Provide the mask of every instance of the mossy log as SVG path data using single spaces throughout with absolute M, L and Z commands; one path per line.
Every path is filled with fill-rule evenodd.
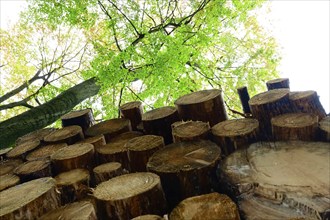
M 93 171 L 95 182 L 96 185 L 100 183 L 108 180 L 112 178 L 123 174 L 123 171 L 122 166 L 120 163 L 116 162 L 108 162 L 110 163 L 105 163 L 98 166 L 93 169 Z
M 57 151 L 67 146 L 69 146 L 65 143 L 61 143 L 57 144 L 52 144 L 44 146 L 42 146 L 32 151 L 28 154 L 27 155 L 25 159 L 29 161 L 35 160 L 46 159 L 50 159 L 51 155 L 53 154 Z
M 0 178 L 0 191 L 1 191 L 16 185 L 20 183 L 20 178 L 17 176 L 13 174 L 4 174 L 6 175 L 1 175 Z
M 313 142 L 292 141 L 288 142 L 261 142 L 255 143 L 245 150 L 239 150 L 228 156 L 223 162 L 220 167 L 219 177 L 220 182 L 227 194 L 238 200 L 239 208 L 242 214 L 245 219 L 292 219 L 296 218 L 317 219 L 327 219 L 330 215 L 329 204 L 330 190 L 330 173 L 328 172 L 330 161 L 329 155 L 330 147 L 328 143 L 322 142 Z
M 55 209 L 59 207 L 59 196 L 55 189 L 55 180 L 50 177 L 46 177 L 27 182 L 7 189 L 0 192 L 0 220 L 25 219 L 37 219 L 41 216 L 47 212 Z
M 318 118 L 316 115 L 305 113 L 290 113 L 286 114 L 280 115 L 271 119 L 272 127 L 272 131 L 274 139 L 279 141 L 292 140 L 312 141 L 316 141 L 318 133 Z
M 141 123 L 142 118 L 143 110 L 142 102 L 138 101 L 132 101 L 134 102 L 129 102 L 124 104 L 119 107 L 120 113 L 122 118 L 126 118 L 130 120 L 132 128 L 132 130 L 137 131 L 139 130 L 137 126 Z
M 326 117 L 326 113 L 322 105 L 316 92 L 317 91 L 307 90 L 309 91 L 290 92 L 289 95 L 289 99 L 291 103 L 292 109 L 293 107 L 293 112 L 296 112 L 309 113 L 317 115 L 319 119 L 319 121 Z
M 112 138 L 122 133 L 127 132 L 132 130 L 131 123 L 129 119 L 121 118 L 117 118 L 115 119 L 110 119 L 96 124 L 90 127 L 86 132 L 86 136 L 91 137 L 103 134 L 107 143 L 111 141 Z
M 325 117 L 327 118 L 322 119 L 319 123 L 319 128 L 320 138 L 323 142 L 324 141 L 330 142 L 330 116 Z
M 253 117 L 259 121 L 259 127 L 262 140 L 270 140 L 272 137 L 271 122 L 271 118 L 279 115 L 292 112 L 292 108 L 289 99 L 289 89 L 276 89 L 265 92 L 256 95 L 250 99 L 249 103 Z
M 22 159 L 24 160 L 27 154 L 33 150 L 39 147 L 40 145 L 40 141 L 38 140 L 31 140 L 20 144 L 16 146 L 6 154 L 6 157 L 9 158 L 15 158 Z
M 164 107 L 158 108 L 147 112 L 142 115 L 142 122 L 144 130 L 146 134 L 157 135 L 162 136 L 164 139 L 165 144 L 168 144 L 173 142 L 172 138 L 172 134 L 171 127 L 172 123 L 179 121 L 179 116 L 177 111 L 174 107 L 170 106 L 166 106 Z
M 185 220 L 189 219 L 200 220 L 216 220 L 214 219 L 223 220 L 240 220 L 240 218 L 237 206 L 228 196 L 224 194 L 214 193 L 209 193 L 211 194 L 206 194 L 198 196 L 188 198 L 182 201 L 174 208 L 170 214 L 169 219 L 172 220 Z
M 94 148 L 92 144 L 84 143 L 80 144 L 78 144 L 70 145 L 61 149 L 56 152 L 51 156 L 51 161 L 54 175 L 74 169 L 79 168 L 87 169 L 91 171 L 93 169 L 94 163 Z
M 275 79 L 267 81 L 266 84 L 268 90 L 278 89 L 285 88 L 290 89 L 289 82 L 289 78 L 277 78 L 279 79 Z
M 206 140 L 210 138 L 210 126 L 208 122 L 194 121 L 180 121 L 172 124 L 172 133 L 173 141 L 174 143 L 178 142 L 187 141 L 199 140 L 203 139 Z
M 227 120 L 219 123 L 212 127 L 211 131 L 212 131 L 213 138 L 214 142 L 218 144 L 221 148 L 224 156 L 228 156 L 231 153 L 238 149 L 241 149 L 248 146 L 251 143 L 257 141 L 259 128 L 259 124 L 258 120 L 250 118 L 243 118 L 237 119 Z
M 220 159 L 220 148 L 214 142 L 203 140 L 198 141 L 173 143 L 157 151 L 151 156 L 147 165 L 147 170 L 157 174 L 161 177 L 162 185 L 171 209 L 175 207 L 180 201 L 188 197 L 211 192 L 214 188 L 213 183 L 217 180 L 215 172 Z
M 91 194 L 91 190 L 89 187 L 90 175 L 88 170 L 82 169 L 74 169 L 69 171 L 61 173 L 55 177 L 57 190 L 58 189 L 60 191 L 61 203 L 62 205 L 80 200 L 85 199 L 90 192 Z
M 96 210 L 95 209 L 92 203 L 87 201 L 78 201 L 58 208 L 47 213 L 39 218 L 39 220 L 79 220 L 97 220 Z
M 88 128 L 95 124 L 95 122 L 93 114 L 92 109 L 88 108 L 89 109 L 86 109 L 75 111 L 70 112 L 66 114 L 61 117 L 62 125 L 62 127 L 72 126 L 73 125 L 77 125 L 81 127 L 84 134 Z
M 185 121 L 190 120 L 198 121 L 209 122 L 210 126 L 212 126 L 222 121 L 227 120 L 227 115 L 222 95 L 222 91 L 217 89 L 213 89 L 209 90 L 203 90 L 184 95 L 176 100 L 175 104 L 181 119 Z
M 165 146 L 164 140 L 162 136 L 150 135 L 145 135 L 143 136 L 134 138 L 128 141 L 125 146 L 127 148 L 130 168 L 130 172 L 145 172 L 147 163 L 152 154 Z
M 48 160 L 36 160 L 32 161 L 28 161 L 22 164 L 14 170 L 14 174 L 15 174 L 20 177 L 21 183 L 26 182 L 31 180 L 40 178 L 44 177 L 48 177 L 52 176 L 50 161 Z
M 84 139 L 84 135 L 80 126 L 74 125 L 70 125 L 72 126 L 65 127 L 57 130 L 51 133 L 44 137 L 44 142 L 50 144 L 65 143 L 69 145 L 71 145 L 75 143 Z
M 137 173 L 127 174 L 118 176 L 100 184 L 95 189 L 93 194 L 97 201 L 99 219 L 109 219 L 124 220 L 133 218 L 141 215 L 148 214 L 162 215 L 166 213 L 166 202 L 159 177 L 155 174 L 146 172 L 139 172 Z

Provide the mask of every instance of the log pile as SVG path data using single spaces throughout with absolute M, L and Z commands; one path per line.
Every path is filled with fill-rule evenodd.
M 215 89 L 199 91 L 184 95 L 175 101 L 175 107 L 167 106 L 143 112 L 143 106 L 139 100 L 120 105 L 121 118 L 112 118 L 95 124 L 92 109 L 85 109 L 71 112 L 61 117 L 62 128 L 46 128 L 28 134 L 18 139 L 15 147 L 0 150 L 0 219 L 125 219 L 204 219 L 330 219 L 330 156 L 330 117 L 326 115 L 315 91 L 291 92 L 289 86 L 289 80 L 285 78 L 272 80 L 266 83 L 268 90 L 250 98 L 246 87 L 237 88 L 244 112 L 239 114 L 245 118 L 228 119 L 222 96 L 222 91 Z

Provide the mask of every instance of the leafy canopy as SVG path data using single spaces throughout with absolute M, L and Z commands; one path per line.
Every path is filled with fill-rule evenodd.
M 226 102 L 230 108 L 238 110 L 240 107 L 236 93 L 236 87 L 247 85 L 251 95 L 264 90 L 264 82 L 277 76 L 276 67 L 279 61 L 276 51 L 276 42 L 260 27 L 256 18 L 256 11 L 264 2 L 260 0 L 250 1 L 234 0 L 230 1 L 226 0 L 127 0 L 30 0 L 29 10 L 25 15 L 26 20 L 35 24 L 43 24 L 56 30 L 60 27 L 79 29 L 84 36 L 76 36 L 85 40 L 92 45 L 93 53 L 89 68 L 84 68 L 81 73 L 85 79 L 96 76 L 102 87 L 99 98 L 104 117 L 114 117 L 117 113 L 119 105 L 132 100 L 142 100 L 147 108 L 158 107 L 166 105 L 173 105 L 173 101 L 184 94 L 194 91 L 210 88 L 217 88 L 223 90 Z

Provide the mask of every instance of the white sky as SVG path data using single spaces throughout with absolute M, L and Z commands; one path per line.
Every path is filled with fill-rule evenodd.
M 327 113 L 330 111 L 330 92 L 329 88 L 330 82 L 330 47 L 329 43 L 330 39 L 330 0 L 274 0 L 269 2 L 271 11 L 266 18 L 264 14 L 260 14 L 260 20 L 265 22 L 264 26 L 273 33 L 281 48 L 282 61 L 279 68 L 282 77 L 288 77 L 290 80 L 291 91 L 316 90 Z M 19 11 L 25 8 L 27 4 L 24 0 L 0 0 L 0 27 L 6 29 L 11 24 L 15 23 L 18 19 Z M 271 26 L 267 21 L 271 20 Z

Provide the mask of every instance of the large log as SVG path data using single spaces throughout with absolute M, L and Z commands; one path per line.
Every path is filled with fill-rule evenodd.
M 69 145 L 73 144 L 84 139 L 84 135 L 80 126 L 74 125 L 70 125 L 72 126 L 65 127 L 57 130 L 51 133 L 44 137 L 44 142 L 49 143 L 47 144 L 65 143 Z
M 289 113 L 287 114 L 280 115 L 271 119 L 273 136 L 275 140 L 291 140 L 316 141 L 318 133 L 318 116 L 312 114 L 304 113 Z
M 0 178 L 0 191 L 1 191 L 16 185 L 19 184 L 20 180 L 21 179 L 17 176 L 13 174 L 4 174 L 6 175 L 1 175 Z
M 147 164 L 147 170 L 158 174 L 161 178 L 162 185 L 170 208 L 174 208 L 180 201 L 188 197 L 211 192 L 214 188 L 213 182 L 217 179 L 215 174 L 220 158 L 220 149 L 214 142 L 203 140 L 188 142 L 181 142 L 170 144 L 154 153 L 150 158 Z
M 129 102 L 124 104 L 120 106 L 120 113 L 122 118 L 126 118 L 130 120 L 131 122 L 132 130 L 138 131 L 138 125 L 141 123 L 143 111 L 142 103 L 139 101 L 132 101 L 134 102 Z
M 181 202 L 174 208 L 170 214 L 169 219 L 172 220 L 184 220 L 188 219 L 201 220 L 240 220 L 238 209 L 236 205 L 227 195 L 216 193 L 209 193 L 211 194 L 206 194 L 199 196 L 191 197 L 186 199 Z
M 33 150 L 40 146 L 40 141 L 38 140 L 32 140 L 20 144 L 15 147 L 5 155 L 7 156 L 5 157 L 10 158 L 17 158 L 22 159 L 24 160 L 27 154 Z
M 91 193 L 91 189 L 89 187 L 90 175 L 88 170 L 82 169 L 74 169 L 69 171 L 61 173 L 55 177 L 56 183 L 56 188 L 59 190 L 61 199 L 61 203 L 62 205 L 80 200 L 86 198 L 88 193 Z
M 51 211 L 40 217 L 39 220 L 91 220 L 97 220 L 96 212 L 94 207 L 92 203 L 88 201 L 79 201 L 74 203 L 68 204 L 66 205 Z
M 22 164 L 14 170 L 14 174 L 16 174 L 20 179 L 22 183 L 25 182 L 35 179 L 52 176 L 50 162 L 49 160 L 35 160 L 33 161 L 28 161 Z
M 143 114 L 142 117 L 142 122 L 144 130 L 146 134 L 157 135 L 162 136 L 164 139 L 165 144 L 173 143 L 172 138 L 171 126 L 174 122 L 179 121 L 179 116 L 177 111 L 174 107 L 170 106 L 166 106 L 160 108 L 154 109 Z
M 84 143 L 80 144 L 78 144 L 70 145 L 61 149 L 56 152 L 51 156 L 51 160 L 53 169 L 53 173 L 56 174 L 74 169 L 79 168 L 87 169 L 91 171 L 94 165 L 94 148 L 92 144 Z
M 271 118 L 279 115 L 292 112 L 291 104 L 289 100 L 289 89 L 275 89 L 265 92 L 261 93 L 255 96 L 250 99 L 249 103 L 253 117 L 259 121 L 259 126 L 260 130 L 261 138 L 265 140 L 270 140 L 272 136 L 271 125 Z
M 330 149 L 330 144 L 323 142 L 310 142 L 293 141 L 289 142 L 260 142 L 253 144 L 246 150 L 238 150 L 226 158 L 221 165 L 219 174 L 222 186 L 224 187 L 228 194 L 239 200 L 239 208 L 243 215 L 247 219 L 291 219 L 295 218 L 320 219 L 327 219 L 330 215 L 329 205 L 330 191 L 330 176 L 329 169 L 330 159 L 329 155 Z
M 254 142 L 258 139 L 259 124 L 258 120 L 250 118 L 243 118 L 237 119 L 227 120 L 219 123 L 212 127 L 211 131 L 212 131 L 214 141 L 222 148 L 223 155 L 227 156 L 231 153 L 238 149 L 241 149 Z
M 143 172 L 139 172 L 137 173 L 127 174 L 118 176 L 100 184 L 96 187 L 93 194 L 97 201 L 99 219 L 113 219 L 124 220 L 129 219 L 146 214 L 151 214 L 162 215 L 166 213 L 166 202 L 159 177 L 153 173 Z
M 172 124 L 172 132 L 173 140 L 174 144 L 176 142 L 189 141 L 205 139 L 205 140 L 210 138 L 210 126 L 208 122 L 194 121 L 180 121 Z
M 323 142 L 324 141 L 330 142 L 330 116 L 327 116 L 327 117 L 323 119 L 319 122 L 320 138 Z
M 67 146 L 67 144 L 65 143 L 61 143 L 57 144 L 52 144 L 44 146 L 41 147 L 32 151 L 28 154 L 27 155 L 25 159 L 29 161 L 35 160 L 46 159 L 50 159 L 51 155 L 55 153 L 57 151 Z
M 46 177 L 27 182 L 10 188 L 0 192 L 0 220 L 25 219 L 36 219 L 41 216 L 47 212 L 59 207 L 59 198 L 56 192 L 55 187 L 55 180 L 50 177 Z
M 129 119 L 119 118 L 115 118 L 117 119 L 111 119 L 101 122 L 90 127 L 86 132 L 86 136 L 91 137 L 103 134 L 107 143 L 110 142 L 113 137 L 122 133 L 127 132 L 132 130 L 131 123 Z
M 295 113 L 296 112 L 311 113 L 316 115 L 319 117 L 319 121 L 325 117 L 326 117 L 326 113 L 322 105 L 316 92 L 317 91 L 307 90 L 309 91 L 290 92 L 289 95 L 289 99 L 291 103 L 292 107 Z
M 267 88 L 269 90 L 285 88 L 289 89 L 290 88 L 289 83 L 289 78 L 280 78 L 276 79 L 270 80 L 266 82 Z
M 227 116 L 221 90 L 214 89 L 210 90 L 204 90 L 191 93 L 178 98 L 175 102 L 176 107 L 181 118 L 183 121 L 189 120 L 209 122 L 211 127 L 212 126 L 222 121 L 227 120 Z
M 120 163 L 116 162 L 108 162 L 110 163 L 105 163 L 98 166 L 93 169 L 93 171 L 95 182 L 96 185 L 100 183 L 108 180 L 112 178 L 123 174 L 123 171 L 122 166 Z
M 73 111 L 66 114 L 61 117 L 62 125 L 62 127 L 65 127 L 73 125 L 77 125 L 81 127 L 84 134 L 88 128 L 95 124 L 94 115 L 93 117 L 92 109 L 82 109 L 84 110 Z
M 19 159 L 10 159 L 8 160 L 0 161 L 0 176 L 7 174 L 12 174 L 15 168 L 19 166 L 19 165 L 23 163 L 23 161 Z
M 163 137 L 162 136 L 150 135 L 145 135 L 143 136 L 134 138 L 128 141 L 125 146 L 127 148 L 130 168 L 130 172 L 145 172 L 147 163 L 152 154 L 165 146 Z

